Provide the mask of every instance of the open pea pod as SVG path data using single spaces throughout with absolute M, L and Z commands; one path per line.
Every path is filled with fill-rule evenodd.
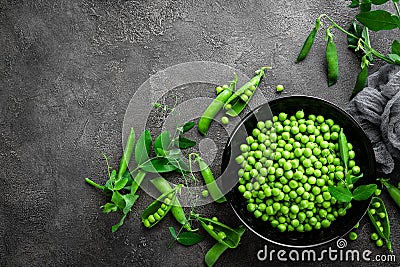
M 210 267 L 214 265 L 219 258 L 228 248 L 229 247 L 219 242 L 215 243 L 212 248 L 206 253 L 205 258 L 205 262 L 208 267 Z M 246 230 L 245 226 L 242 225 L 235 229 L 239 234 L 241 238 L 242 234 L 243 235 Z
M 176 187 L 176 188 L 164 193 L 151 203 L 143 212 L 141 216 L 141 219 L 145 227 L 150 228 L 157 224 L 160 220 L 161 221 L 170 210 L 172 208 L 174 201 L 176 197 L 177 189 L 181 187 L 181 186 Z
M 241 237 L 240 233 L 226 225 L 221 223 L 217 221 L 212 220 L 208 218 L 204 218 L 199 215 L 192 212 L 191 215 L 194 219 L 198 220 L 204 229 L 215 239 L 220 243 L 228 247 L 229 248 L 236 248 L 238 245 Z M 220 234 L 223 233 L 223 235 Z
M 261 80 L 264 75 L 265 69 L 267 69 L 270 67 L 263 67 L 256 71 L 256 75 L 252 79 L 246 83 L 235 92 L 225 103 L 224 108 L 227 109 L 226 114 L 234 117 L 240 114 L 247 105 L 253 95 Z
M 372 204 L 376 202 L 380 203 L 380 204 L 379 208 L 373 208 L 376 210 L 376 214 L 372 214 L 371 209 L 371 205 L 368 210 L 368 214 L 371 221 L 376 230 L 376 231 L 381 238 L 385 240 L 387 248 L 388 248 L 390 252 L 393 252 L 391 240 L 390 242 L 390 224 L 386 208 L 384 203 L 381 198 L 377 197 L 373 197 L 371 202 Z M 382 212 L 386 215 L 382 219 L 377 216 L 377 214 Z M 383 228 L 383 232 L 377 224 L 378 221 L 382 222 L 381 223 L 381 227 Z

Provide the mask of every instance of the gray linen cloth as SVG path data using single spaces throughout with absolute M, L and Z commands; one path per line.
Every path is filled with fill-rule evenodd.
M 368 77 L 368 85 L 350 101 L 346 109 L 360 124 L 372 143 L 378 165 L 378 170 L 386 174 L 391 173 L 394 168 L 394 158 L 400 158 L 400 66 L 394 65 L 385 65 Z

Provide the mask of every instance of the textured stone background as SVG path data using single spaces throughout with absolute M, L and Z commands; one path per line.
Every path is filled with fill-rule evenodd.
M 79 266 L 83 265 L 104 266 L 128 265 L 133 266 L 202 266 L 204 255 L 214 242 L 210 239 L 189 248 L 177 246 L 169 250 L 165 248 L 170 240 L 167 225 L 178 226 L 170 216 L 152 230 L 143 229 L 138 216 L 152 199 L 143 193 L 123 227 L 115 234 L 111 234 L 111 227 L 118 219 L 118 215 L 104 215 L 98 207 L 105 202 L 105 196 L 83 182 L 86 176 L 100 182 L 106 181 L 106 169 L 101 153 L 109 155 L 111 165 L 116 166 L 122 151 L 121 132 L 125 110 L 136 89 L 155 72 L 179 63 L 198 60 L 216 61 L 232 66 L 251 76 L 254 70 L 263 65 L 274 66 L 260 90 L 269 98 L 277 97 L 272 90 L 278 82 L 286 86 L 285 94 L 305 94 L 323 97 L 343 107 L 347 102 L 358 71 L 358 61 L 346 47 L 345 37 L 339 33 L 336 38 L 339 54 L 340 79 L 332 88 L 326 87 L 323 36 L 321 32 L 309 57 L 302 64 L 293 64 L 296 56 L 316 17 L 322 13 L 328 13 L 341 25 L 347 25 L 356 12 L 346 7 L 350 1 L 332 1 L 310 0 L 288 1 L 116 1 L 62 0 L 10 1 L 2 0 L 0 6 L 0 184 L 0 266 Z M 240 248 L 226 252 L 218 262 L 218 266 L 249 266 L 270 264 L 257 261 L 256 254 L 267 243 L 249 232 L 243 238 Z M 378 249 L 368 240 L 371 227 L 365 217 L 361 224 L 359 240 L 348 244 L 349 249 L 371 249 L 374 255 L 387 253 L 386 249 Z M 399 211 L 384 193 L 392 223 L 392 239 L 397 258 L 397 266 L 400 259 L 400 225 Z M 217 205 L 211 204 L 200 210 L 207 214 L 217 214 L 221 220 L 233 226 L 240 224 L 227 204 Z M 387 54 L 396 32 L 373 34 L 373 45 Z M 384 266 L 388 263 L 343 263 L 343 265 Z M 313 265 L 335 266 L 339 263 L 324 261 Z M 398 166 L 391 180 L 397 184 L 399 171 Z M 215 170 L 219 168 L 218 158 L 213 164 Z M 182 92 L 183 97 L 190 99 L 191 94 Z M 215 138 L 223 146 L 227 140 Z M 282 248 L 268 244 L 269 250 Z M 377 70 L 381 63 L 377 63 L 372 69 Z M 286 265 L 275 260 L 274 265 Z

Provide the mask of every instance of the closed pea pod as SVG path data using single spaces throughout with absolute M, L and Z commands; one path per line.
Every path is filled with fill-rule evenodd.
M 171 212 L 175 218 L 186 230 L 191 231 L 196 231 L 192 229 L 190 224 L 186 217 L 186 216 L 182 207 L 179 202 L 178 198 L 176 197 L 175 196 L 174 202 L 171 208 Z M 157 189 L 159 191 L 162 193 L 168 192 L 172 190 L 172 189 L 169 183 L 165 179 L 161 177 L 159 177 L 152 179 L 151 182 Z
M 132 154 L 134 147 L 135 137 L 135 133 L 133 128 L 130 129 L 130 134 L 129 134 L 123 156 L 121 159 L 117 180 L 121 179 L 126 170 Z
M 390 195 L 397 205 L 399 208 L 400 206 L 400 189 L 399 189 L 392 185 L 387 182 L 388 181 L 384 179 L 380 179 L 381 183 L 385 186 Z
M 219 258 L 229 247 L 224 244 L 217 242 L 218 243 L 214 244 L 212 248 L 206 253 L 205 258 L 205 262 L 208 267 L 210 267 L 214 265 Z M 235 229 L 235 230 L 240 236 L 241 237 L 244 233 L 246 230 L 246 228 L 242 225 Z
M 207 108 L 202 115 L 199 121 L 198 126 L 198 130 L 204 137 L 207 133 L 209 128 L 212 121 L 215 116 L 221 109 L 224 105 L 225 102 L 229 99 L 232 94 L 233 91 L 236 86 L 237 80 L 238 79 L 236 75 L 235 76 L 235 80 L 230 83 L 229 87 L 220 93 L 212 102 Z
M 212 172 L 209 166 L 203 161 L 199 155 L 196 155 L 196 156 L 195 160 L 198 162 L 201 173 L 204 180 L 208 189 L 209 193 L 214 200 L 218 203 L 221 203 L 226 201 L 226 199 L 221 191 L 218 186 L 215 180 Z
M 180 185 L 176 188 L 171 190 L 164 193 L 160 196 L 147 207 L 143 212 L 141 216 L 142 221 L 144 225 L 148 228 L 150 228 L 157 224 L 169 211 L 172 207 L 172 204 L 176 196 L 176 194 L 177 190 L 182 186 Z M 161 210 L 164 212 L 159 212 L 157 211 Z
M 366 85 L 369 72 L 368 70 L 368 66 L 366 64 L 361 70 L 357 77 L 356 83 L 352 92 L 351 99 L 361 91 Z
M 300 51 L 296 61 L 297 63 L 305 59 L 311 49 L 316 37 L 316 35 L 320 27 L 320 19 L 319 17 L 316 21 L 315 26 L 306 39 Z
M 328 81 L 328 86 L 332 86 L 333 85 L 337 82 L 338 76 L 338 58 L 337 49 L 335 44 L 333 40 L 333 36 L 330 32 L 330 26 L 326 31 L 327 44 L 326 49 L 326 61 L 327 65 Z

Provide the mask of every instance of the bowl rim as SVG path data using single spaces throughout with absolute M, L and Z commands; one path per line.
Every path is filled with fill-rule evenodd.
M 241 119 L 239 124 L 235 128 L 232 135 L 226 144 L 223 155 L 229 147 L 234 136 L 239 128 L 243 126 L 244 122 L 254 115 L 260 109 L 266 105 L 270 105 L 270 103 L 287 99 L 292 98 L 296 98 L 311 99 L 323 102 L 328 105 L 332 107 L 341 111 L 360 131 L 369 142 L 367 148 L 365 149 L 370 150 L 373 159 L 372 166 L 372 172 L 375 177 L 376 175 L 376 160 L 375 156 L 370 139 L 357 121 L 346 111 L 342 108 L 335 104 L 327 100 L 323 99 L 319 97 L 298 94 L 294 95 L 286 96 L 276 98 L 262 104 L 253 109 Z M 285 244 L 281 242 L 275 241 L 268 238 L 259 233 L 245 222 L 237 211 L 233 205 L 233 201 L 231 195 L 234 186 L 226 195 L 229 204 L 231 208 L 239 219 L 248 229 L 261 238 L 276 245 L 278 245 L 289 248 L 296 248 L 301 249 L 318 247 L 332 242 L 337 239 L 342 237 L 349 233 L 353 229 L 350 229 L 342 235 L 337 235 L 325 241 L 309 245 L 299 245 Z M 359 222 L 363 219 L 368 209 L 369 204 L 358 221 Z M 222 171 L 224 171 L 227 166 L 222 165 Z M 371 201 L 371 197 L 367 200 L 363 200 L 369 202 L 370 205 Z

